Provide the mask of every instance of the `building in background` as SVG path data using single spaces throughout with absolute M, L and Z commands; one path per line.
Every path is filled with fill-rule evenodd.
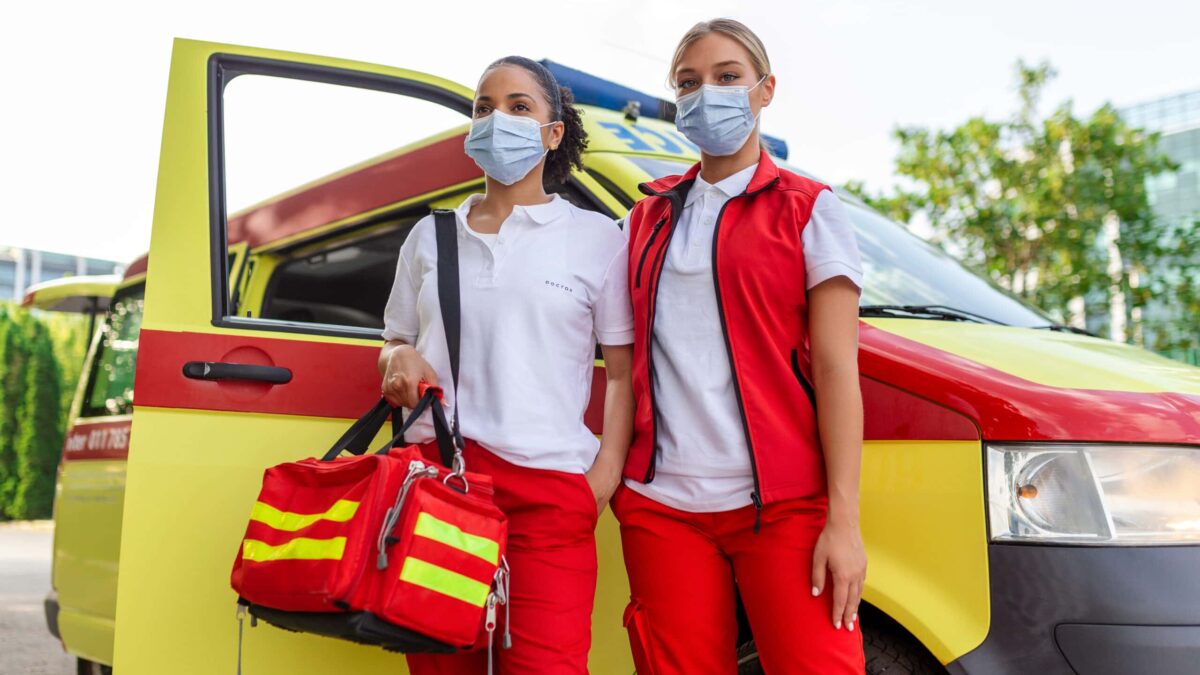
M 124 265 L 110 260 L 97 259 L 25 248 L 0 246 L 0 301 L 21 301 L 27 288 L 34 284 L 60 277 L 124 273 Z
M 1125 121 L 1132 126 L 1160 133 L 1159 148 L 1178 165 L 1177 170 L 1150 178 L 1147 182 L 1148 197 L 1157 217 L 1164 228 L 1177 226 L 1200 227 L 1200 90 L 1169 96 L 1125 107 L 1120 112 Z M 1179 315 L 1181 309 L 1166 302 L 1152 302 L 1131 317 L 1135 324 L 1146 326 L 1144 332 L 1139 332 L 1135 341 L 1151 349 L 1158 349 L 1171 356 L 1194 363 L 1200 363 L 1200 351 L 1197 347 L 1197 336 L 1182 332 L 1194 333 L 1196 324 Z M 1176 268 L 1159 271 L 1179 280 L 1179 272 Z M 1166 347 L 1190 342 L 1190 347 Z M 1191 254 L 1200 257 L 1200 250 Z
M 1161 133 L 1160 149 L 1179 165 L 1178 171 L 1153 178 L 1148 185 L 1149 197 L 1157 215 L 1166 222 L 1195 221 L 1200 220 L 1200 90 L 1196 90 L 1130 106 L 1119 111 L 1129 125 Z

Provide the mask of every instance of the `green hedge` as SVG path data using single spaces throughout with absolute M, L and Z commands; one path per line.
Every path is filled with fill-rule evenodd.
M 12 304 L 0 305 L 0 520 L 46 518 L 51 517 L 57 467 L 61 456 L 67 415 L 86 349 L 86 318 L 28 312 Z

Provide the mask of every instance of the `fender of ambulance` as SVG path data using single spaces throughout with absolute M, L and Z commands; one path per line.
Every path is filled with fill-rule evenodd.
M 865 417 L 861 518 L 870 561 L 864 598 L 901 623 L 943 663 L 950 663 L 982 644 L 991 627 L 990 587 L 983 452 L 985 441 L 1055 441 L 1200 443 L 1200 369 L 1127 345 L 1076 334 L 972 323 L 899 319 L 867 319 L 860 324 L 860 361 Z

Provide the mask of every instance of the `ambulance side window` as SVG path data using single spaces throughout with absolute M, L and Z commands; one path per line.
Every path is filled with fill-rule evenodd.
M 144 302 L 144 283 L 117 292 L 112 301 L 108 314 L 100 328 L 101 336 L 90 370 L 80 413 L 80 417 L 91 417 L 132 414 L 133 389 L 137 352 Z
M 213 212 L 212 242 L 248 246 L 245 274 L 235 288 L 215 267 L 220 258 L 213 254 L 213 324 L 225 327 L 358 337 L 378 337 L 400 246 L 412 223 L 427 211 L 423 203 L 432 193 L 442 197 L 482 179 L 482 172 L 462 151 L 471 105 L 468 93 L 418 74 L 386 76 L 328 67 L 221 56 L 222 74 L 210 90 L 209 109 L 216 120 L 210 140 L 220 151 L 210 177 L 210 190 L 222 208 Z
M 362 237 L 347 243 L 334 244 L 325 249 L 298 254 L 277 265 L 265 293 L 261 314 L 262 318 L 298 322 L 350 326 L 383 330 L 382 313 L 392 286 L 400 247 L 417 218 L 408 218 L 378 234 Z

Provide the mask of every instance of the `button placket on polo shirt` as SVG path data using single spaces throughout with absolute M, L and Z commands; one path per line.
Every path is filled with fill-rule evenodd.
M 492 246 L 488 246 L 480 237 L 472 237 L 483 247 L 485 254 L 485 262 L 475 280 L 475 288 L 492 288 L 497 286 L 500 269 L 507 257 L 507 253 L 510 247 L 511 233 L 514 227 L 520 226 L 513 218 L 520 206 L 514 209 L 513 214 L 502 223 Z
M 719 197 L 717 187 L 708 185 L 698 194 L 688 206 L 691 211 L 687 224 L 686 244 L 679 253 L 676 264 L 680 273 L 693 273 L 703 264 L 711 249 L 711 239 L 712 229 L 708 222 L 711 218 L 713 199 Z
M 480 238 L 475 236 L 471 236 L 477 246 L 481 247 L 483 254 L 483 258 L 484 262 L 474 280 L 474 286 L 477 288 L 489 288 L 497 286 L 497 270 L 499 261 L 496 254 L 490 246 Z M 496 245 L 499 246 L 499 238 L 497 238 Z

